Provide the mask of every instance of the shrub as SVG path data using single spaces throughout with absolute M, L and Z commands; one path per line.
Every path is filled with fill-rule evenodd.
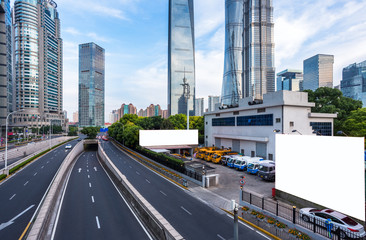
M 243 208 L 242 206 L 242 211 L 246 211 L 245 212 L 249 210 L 249 208 L 245 206 Z
M 300 239 L 305 240 L 309 240 L 311 239 L 307 234 L 303 233 L 296 229 L 289 229 L 289 231 L 288 232 L 293 235 Z
M 255 216 L 259 213 L 257 211 L 253 210 L 251 211 L 251 215 Z
M 276 220 L 275 219 L 271 217 L 267 217 L 267 222 L 270 224 L 275 224 Z
M 287 225 L 281 222 L 277 221 L 276 221 L 275 225 L 277 226 L 275 227 L 281 228 L 282 228 L 282 229 L 287 227 Z
M 6 175 L 5 174 L 1 174 L 0 177 L 0 181 L 4 179 L 5 177 L 6 179 Z
M 261 213 L 258 213 L 257 216 L 257 218 L 262 220 L 263 219 L 266 217 Z

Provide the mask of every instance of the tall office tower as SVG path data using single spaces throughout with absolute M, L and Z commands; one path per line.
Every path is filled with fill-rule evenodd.
M 168 115 L 183 114 L 187 114 L 187 99 L 188 97 L 189 114 L 193 116 L 195 107 L 194 105 L 195 93 L 195 53 L 194 30 L 194 23 L 193 0 L 169 0 L 169 17 L 168 40 Z M 184 78 L 186 82 L 184 84 Z
M 0 45 L 4 47 L 0 48 L 0 104 L 0 126 L 1 124 L 0 132 L 4 130 L 5 133 L 5 127 L 7 114 L 13 111 L 12 106 L 12 100 L 13 96 L 12 91 L 13 84 L 12 80 L 12 32 L 11 19 L 10 0 L 0 1 Z
M 78 111 L 77 111 L 73 113 L 73 122 L 79 122 L 79 115 Z
M 105 80 L 105 51 L 103 48 L 92 42 L 92 43 L 79 44 L 79 127 L 94 126 L 104 126 L 104 118 Z
M 195 116 L 203 116 L 204 110 L 204 98 L 196 98 L 195 101 L 196 101 L 195 104 Z
M 37 126 L 53 124 L 62 125 L 65 121 L 62 110 L 63 106 L 62 85 L 62 41 L 60 33 L 60 21 L 56 3 L 51 0 L 16 0 L 14 4 L 13 26 L 14 36 L 14 68 L 15 72 L 14 100 L 15 110 L 25 109 L 23 112 L 16 113 L 13 119 L 14 125 L 21 126 Z
M 361 62 L 357 64 L 357 63 L 352 64 L 345 68 L 343 68 L 341 86 L 341 90 L 344 96 L 352 98 L 356 100 L 358 100 L 362 101 L 363 105 L 363 107 L 366 107 L 366 61 Z
M 303 78 L 303 74 L 301 70 L 299 70 L 287 69 L 277 74 L 277 91 L 283 90 L 294 91 L 300 91 Z
M 113 124 L 114 123 L 118 121 L 118 110 L 112 110 L 112 111 L 109 115 L 109 122 Z
M 208 96 L 208 111 L 214 111 L 215 109 L 215 105 L 220 102 L 220 96 Z
M 275 91 L 274 43 L 273 30 L 274 26 L 273 19 L 273 10 L 272 1 L 264 0 L 259 0 L 255 1 L 249 0 L 240 0 L 234 1 L 230 0 L 226 0 L 226 9 L 225 13 L 226 17 L 225 44 L 225 60 L 224 73 L 221 98 L 221 104 L 228 106 L 236 106 L 240 98 L 249 97 L 256 99 L 262 99 L 264 93 Z
M 303 82 L 303 86 L 302 90 L 306 90 L 309 89 L 314 91 L 320 87 L 326 87 L 333 88 L 333 70 L 334 56 L 332 55 L 319 54 L 307 59 L 303 63 L 304 77 Z

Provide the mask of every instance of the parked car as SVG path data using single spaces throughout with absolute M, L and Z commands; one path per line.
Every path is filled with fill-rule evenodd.
M 221 164 L 223 165 L 227 165 L 227 161 L 230 159 L 239 157 L 242 156 L 238 154 L 236 155 L 225 155 L 221 157 Z
M 65 147 L 65 149 L 71 149 L 72 147 L 72 145 L 71 144 L 67 144 Z
M 301 208 L 300 211 L 300 217 L 306 222 L 314 222 L 319 225 L 325 227 L 325 220 L 330 219 L 333 224 L 333 228 L 332 230 L 339 234 L 342 239 L 347 238 L 363 238 L 366 234 L 364 227 L 360 224 L 343 214 L 330 209 L 319 210 L 314 208 Z
M 258 173 L 259 167 L 261 163 L 273 163 L 274 165 L 274 161 L 268 160 L 262 160 L 258 161 L 254 161 L 250 163 L 248 163 L 247 170 L 248 173 L 255 175 Z
M 250 161 L 250 157 L 248 156 L 243 156 L 241 157 L 236 159 L 236 161 L 234 163 L 234 168 L 238 170 L 243 170 L 245 171 L 247 167 L 248 161 Z
M 275 181 L 275 166 L 274 162 L 272 163 L 260 163 L 260 165 L 258 169 L 258 176 L 263 179 L 269 181 Z

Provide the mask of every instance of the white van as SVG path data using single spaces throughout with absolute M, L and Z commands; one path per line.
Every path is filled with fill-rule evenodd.
M 274 165 L 274 161 L 270 160 L 263 160 L 262 158 L 259 159 L 262 159 L 262 160 L 257 161 L 253 161 L 253 162 L 248 164 L 247 169 L 247 171 L 248 173 L 256 175 L 258 172 L 259 167 L 261 163 L 273 163 Z

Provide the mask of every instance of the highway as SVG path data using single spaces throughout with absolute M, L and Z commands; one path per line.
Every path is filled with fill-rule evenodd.
M 156 210 L 186 239 L 215 239 L 224 240 L 233 238 L 233 219 L 218 209 L 216 210 L 188 194 L 185 190 L 170 182 L 163 178 L 129 157 L 118 149 L 110 142 L 102 141 L 103 147 L 106 153 L 116 166 L 127 178 L 131 183 Z M 243 224 L 239 224 L 239 239 L 249 239 L 253 240 L 260 239 L 270 239 L 267 237 L 250 227 Z
M 66 190 L 64 193 L 60 212 L 57 217 L 57 226 L 52 239 L 60 240 L 65 239 L 128 239 L 151 239 L 127 205 L 101 166 L 96 156 L 96 152 L 84 152 L 77 161 L 69 178 Z
M 63 145 L 45 155 L 29 165 L 25 168 L 4 182 L 0 183 L 0 239 L 5 239 L 9 240 L 14 239 L 18 239 L 28 224 L 50 183 L 64 159 L 70 150 L 71 149 L 65 150 L 64 145 Z M 74 140 L 69 143 L 73 146 L 78 142 Z

